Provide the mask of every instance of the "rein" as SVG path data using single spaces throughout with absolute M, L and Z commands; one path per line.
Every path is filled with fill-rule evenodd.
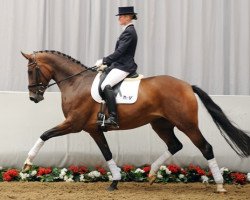
M 55 82 L 50 84 L 46 86 L 46 89 L 56 84 L 58 84 L 69 79 L 70 79 L 83 73 L 90 70 L 92 71 L 96 71 L 97 67 L 95 66 L 91 67 L 89 67 L 84 70 L 83 70 L 78 73 L 72 75 L 66 78 L 56 82 L 55 80 Z
M 41 81 L 41 74 L 44 78 L 44 79 L 48 81 L 48 80 L 44 74 L 42 72 L 39 66 L 36 61 L 36 55 L 34 52 L 34 61 L 27 66 L 30 66 L 35 65 L 35 76 L 36 83 L 28 86 L 28 89 L 33 88 L 37 88 L 36 93 L 39 94 L 43 93 L 46 89 L 56 84 L 60 84 L 62 82 L 68 80 L 85 72 L 90 70 L 93 71 L 97 71 L 95 70 L 99 67 L 95 66 L 91 67 L 85 67 L 87 68 L 77 73 L 63 79 L 58 81 L 54 81 L 53 83 L 46 85 Z

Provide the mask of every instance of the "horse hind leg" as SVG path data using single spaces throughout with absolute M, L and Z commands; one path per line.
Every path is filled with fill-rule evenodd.
M 170 123 L 170 122 L 163 118 L 159 118 L 161 119 L 154 120 L 151 124 L 152 128 L 165 143 L 168 147 L 168 150 L 161 155 L 157 160 L 152 163 L 151 168 L 149 175 L 149 181 L 150 185 L 152 185 L 156 179 L 156 173 L 159 169 L 162 164 L 164 163 L 176 153 L 180 150 L 181 150 L 183 146 L 182 144 L 177 138 L 174 133 L 174 125 Z
M 183 131 L 190 139 L 196 147 L 200 150 L 203 155 L 207 160 L 208 161 L 208 165 L 212 174 L 216 184 L 217 184 L 217 188 L 216 192 L 220 193 L 224 193 L 227 192 L 223 187 L 223 181 L 224 183 L 223 177 L 220 172 L 216 159 L 214 157 L 213 149 L 212 147 L 206 140 L 203 136 L 197 125 L 195 124 L 191 129 L 189 125 L 185 131 L 185 129 L 180 131 Z

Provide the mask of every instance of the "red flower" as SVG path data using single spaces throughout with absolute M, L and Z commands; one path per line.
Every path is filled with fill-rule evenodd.
M 74 173 L 74 174 L 79 173 L 79 170 L 77 166 L 72 165 L 68 168 L 69 170 L 70 171 Z
M 188 169 L 191 170 L 197 171 L 195 172 L 199 174 L 197 175 L 200 175 L 201 176 L 206 174 L 205 171 L 198 166 L 193 166 L 195 165 L 190 164 Z
M 84 174 L 88 172 L 89 171 L 87 167 L 83 166 L 80 166 L 78 170 L 80 174 Z
M 208 177 L 212 176 L 212 172 L 210 170 L 207 174 L 207 176 L 210 176 Z
M 196 166 L 195 166 L 191 164 L 190 164 L 188 168 L 188 170 L 196 170 Z
M 184 176 L 185 175 L 187 174 L 186 170 L 182 169 L 181 168 L 181 172 Z
M 151 169 L 151 167 L 150 166 L 146 166 L 142 169 L 146 172 L 144 173 L 148 173 Z
M 203 169 L 199 168 L 197 168 L 197 172 L 200 176 L 205 175 L 205 171 Z
M 52 171 L 50 167 L 48 168 L 39 167 L 37 174 L 37 176 L 42 176 L 48 174 L 50 174 Z
M 134 169 L 135 168 L 131 165 L 124 165 L 122 168 L 124 172 L 128 172 L 127 173 Z
M 246 183 L 246 175 L 242 173 L 237 172 L 235 173 L 231 173 L 231 177 L 232 177 L 234 183 L 237 183 L 242 185 Z
M 97 166 L 96 168 L 98 171 L 99 172 L 103 175 L 105 175 L 107 173 L 105 169 L 101 167 Z
M 6 172 L 11 176 L 14 177 L 18 176 L 19 173 L 18 172 L 16 169 L 11 169 Z
M 172 164 L 174 165 L 169 165 L 168 168 L 172 173 L 178 173 L 182 170 L 181 169 L 179 166 Z
M 15 169 L 11 169 L 9 170 L 3 174 L 3 177 L 4 181 L 11 181 L 11 180 L 19 175 L 19 172 Z
M 11 181 L 12 179 L 12 178 L 9 174 L 5 173 L 3 175 L 3 180 L 6 181 Z

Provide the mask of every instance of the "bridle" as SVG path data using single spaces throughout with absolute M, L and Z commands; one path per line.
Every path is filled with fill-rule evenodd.
M 90 70 L 92 71 L 96 71 L 97 67 L 95 66 L 91 67 L 87 67 L 87 68 L 75 74 L 71 75 L 70 76 L 63 79 L 59 81 L 56 81 L 50 84 L 45 84 L 42 82 L 41 77 L 42 77 L 49 83 L 49 82 L 48 78 L 44 75 L 39 66 L 37 62 L 36 61 L 36 52 L 34 52 L 33 55 L 34 55 L 33 62 L 28 64 L 28 67 L 33 66 L 35 67 L 35 84 L 28 85 L 28 89 L 31 90 L 34 88 L 35 88 L 35 91 L 33 91 L 35 94 L 42 95 L 45 91 L 48 88 L 56 84 L 58 84 L 69 79 L 70 79 L 83 73 Z

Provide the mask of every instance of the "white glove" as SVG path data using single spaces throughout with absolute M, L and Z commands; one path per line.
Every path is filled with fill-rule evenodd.
M 103 65 L 103 64 L 97 68 L 97 71 L 104 71 L 105 68 L 107 68 L 107 65 Z
M 103 59 L 100 59 L 96 61 L 95 65 L 96 67 L 100 67 L 103 63 Z

